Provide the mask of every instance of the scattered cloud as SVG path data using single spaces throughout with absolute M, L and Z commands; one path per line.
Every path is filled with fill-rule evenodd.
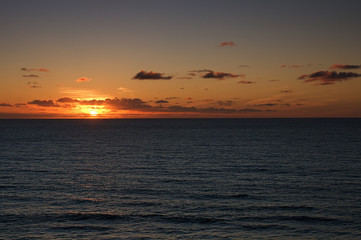
M 166 76 L 162 73 L 159 73 L 151 71 L 147 72 L 142 70 L 143 71 L 138 72 L 132 79 L 143 80 L 167 80 L 172 79 L 173 76 Z
M 49 70 L 45 68 L 26 68 L 24 67 L 19 70 L 28 72 L 32 71 L 47 72 L 49 72 Z
M 40 86 L 38 82 L 34 81 L 31 81 L 27 82 L 27 85 L 31 88 L 40 88 Z
M 168 101 L 164 100 L 159 100 L 154 103 L 161 104 L 170 103 Z
M 361 77 L 361 74 L 356 73 L 352 72 L 339 72 L 331 71 L 333 72 L 327 71 L 319 71 L 314 73 L 302 75 L 297 79 L 302 80 L 305 82 L 319 82 L 315 85 L 328 85 L 336 83 L 334 82 L 339 82 L 349 80 L 353 78 Z
M 242 64 L 238 66 L 242 68 L 247 68 L 251 66 Z
M 222 80 L 226 78 L 230 78 L 243 77 L 246 75 L 242 74 L 236 74 L 220 72 L 216 72 L 209 70 L 209 71 L 201 76 L 201 77 L 206 79 L 210 78 Z
M 39 76 L 39 75 L 34 74 L 31 74 L 27 75 L 22 75 L 22 77 L 36 78 L 40 77 Z
M 361 65 L 355 65 L 339 64 L 334 64 L 329 68 L 332 69 L 360 69 L 361 67 Z
M 12 107 L 12 105 L 8 103 L 0 103 L 0 107 Z
M 164 99 L 168 100 L 178 99 L 180 97 L 168 97 Z
M 274 79 L 272 79 L 267 81 L 271 82 L 279 82 L 281 80 Z
M 79 78 L 74 81 L 79 82 L 81 83 L 82 82 L 88 82 L 92 80 L 92 79 L 85 77 L 81 77 Z
M 228 46 L 233 47 L 237 45 L 232 41 L 224 41 L 220 43 L 220 47 L 223 47 Z
M 284 93 L 291 93 L 293 91 L 291 90 L 282 90 L 279 92 Z
M 32 101 L 27 103 L 29 104 L 36 105 L 44 107 L 59 107 L 59 105 L 54 103 L 53 100 L 34 100 Z
M 248 81 L 242 80 L 237 83 L 242 84 L 252 84 L 256 82 L 254 82 Z

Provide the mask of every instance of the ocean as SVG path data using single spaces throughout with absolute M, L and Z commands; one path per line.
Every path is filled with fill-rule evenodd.
M 87 120 L 0 120 L 0 239 L 361 239 L 361 119 L 126 119 L 112 120 L 91 119 Z

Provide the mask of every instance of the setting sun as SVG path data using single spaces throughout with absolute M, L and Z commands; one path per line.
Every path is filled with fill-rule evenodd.
M 96 117 L 98 114 L 99 113 L 95 110 L 92 110 L 89 112 L 92 117 Z

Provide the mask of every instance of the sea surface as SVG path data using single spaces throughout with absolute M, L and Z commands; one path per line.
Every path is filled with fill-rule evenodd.
M 0 239 L 361 239 L 361 119 L 177 119 L 109 120 L 91 119 L 87 120 L 0 120 Z

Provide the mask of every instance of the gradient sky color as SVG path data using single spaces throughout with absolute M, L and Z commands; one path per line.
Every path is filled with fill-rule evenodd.
M 361 4 L 359 0 L 336 1 L 332 0 L 307 1 L 263 0 L 253 1 L 211 0 L 79 0 L 75 1 L 63 0 L 0 0 L 0 118 L 122 118 L 183 117 L 361 117 L 361 15 L 359 11 Z

